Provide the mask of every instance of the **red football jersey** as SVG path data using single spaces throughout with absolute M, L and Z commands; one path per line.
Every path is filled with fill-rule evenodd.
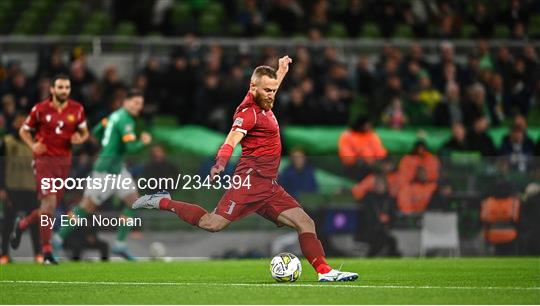
M 66 106 L 61 110 L 54 108 L 50 99 L 48 99 L 39 103 L 34 106 L 23 127 L 28 130 L 35 131 L 35 139 L 45 145 L 48 150 L 39 156 L 71 156 L 71 136 L 81 128 L 86 128 L 86 119 L 83 107 L 77 102 L 69 99 Z
M 261 176 L 276 179 L 278 175 L 278 171 L 281 155 L 281 146 L 279 125 L 276 118 L 271 110 L 266 111 L 259 107 L 254 100 L 252 95 L 249 91 L 242 103 L 237 108 L 233 118 L 234 120 L 232 130 L 242 132 L 245 136 L 240 143 L 242 147 L 242 154 L 235 172 L 238 174 L 244 173 L 251 168 L 259 173 Z

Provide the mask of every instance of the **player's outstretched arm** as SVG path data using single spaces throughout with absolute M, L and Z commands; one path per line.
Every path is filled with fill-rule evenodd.
M 277 75 L 278 84 L 278 88 L 281 83 L 285 77 L 289 69 L 289 64 L 292 63 L 292 59 L 287 55 L 285 55 L 278 60 L 278 69 L 276 73 Z
M 224 172 L 225 167 L 233 153 L 234 149 L 242 139 L 245 135 L 241 132 L 237 131 L 230 131 L 225 140 L 224 144 L 221 146 L 216 155 L 216 164 L 212 168 L 209 176 L 213 179 L 215 175 L 219 175 L 223 170 Z

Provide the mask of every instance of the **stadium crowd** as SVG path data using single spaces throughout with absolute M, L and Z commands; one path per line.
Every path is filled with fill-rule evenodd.
M 382 125 L 397 129 L 407 126 L 450 126 L 459 121 L 468 128 L 472 127 L 476 118 L 484 116 L 490 125 L 495 127 L 512 121 L 514 116 L 521 115 L 528 119 L 531 109 L 540 105 L 540 66 L 536 49 L 530 44 L 511 52 L 508 47 L 490 48 L 488 40 L 479 40 L 473 52 L 464 58 L 456 55 L 451 41 L 442 42 L 436 58 L 425 56 L 421 44 L 413 43 L 408 50 L 402 50 L 389 44 L 384 46 L 378 56 L 360 55 L 355 58 L 346 58 L 334 47 L 321 48 L 299 45 L 291 54 L 295 60 L 288 82 L 284 83 L 276 110 L 283 124 L 310 125 L 345 125 L 351 122 L 351 112 L 364 113 L 378 126 Z M 84 52 L 79 48 L 71 50 L 69 62 L 63 62 L 63 51 L 58 47 L 47 48 L 40 53 L 37 71 L 32 75 L 25 74 L 18 62 L 3 63 L 0 67 L 0 93 L 3 111 L 0 127 L 9 128 L 15 110 L 29 110 L 33 104 L 47 97 L 49 77 L 57 73 L 68 73 L 72 80 L 72 97 L 84 104 L 90 123 L 94 123 L 119 106 L 127 87 L 132 85 L 145 91 L 147 105 L 144 113 L 150 119 L 155 113 L 176 114 L 181 124 L 193 123 L 224 131 L 228 129 L 230 116 L 245 93 L 251 67 L 276 62 L 278 50 L 269 46 L 259 53 L 226 52 L 218 43 L 205 48 L 198 48 L 196 43 L 172 53 L 168 61 L 152 56 L 131 80 L 120 80 L 116 66 L 109 66 L 100 77 L 86 64 Z M 207 109 L 213 110 L 208 117 Z
M 297 0 L 262 1 L 248 0 L 240 1 L 230 0 L 217 3 L 210 1 L 186 1 L 182 3 L 171 1 L 142 1 L 128 10 L 124 9 L 130 1 L 116 1 L 112 9 L 116 20 L 135 22 L 138 34 L 160 33 L 166 35 L 183 35 L 191 32 L 199 35 L 238 36 L 251 37 L 265 35 L 269 36 L 290 37 L 308 32 L 315 36 L 344 37 L 405 37 L 449 39 L 458 38 L 508 38 L 520 40 L 538 35 L 535 22 L 530 27 L 532 13 L 540 10 L 539 4 L 534 1 L 514 0 L 494 3 L 486 1 L 422 1 L 320 0 L 315 1 Z M 214 29 L 212 20 L 221 22 L 218 29 Z M 534 33 L 530 33 L 529 28 L 534 28 Z

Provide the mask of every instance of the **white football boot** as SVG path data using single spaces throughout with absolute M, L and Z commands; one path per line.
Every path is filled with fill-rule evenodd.
M 148 209 L 159 209 L 159 203 L 161 199 L 166 198 L 170 200 L 171 198 L 170 194 L 166 191 L 160 191 L 160 192 L 153 194 L 149 195 L 145 195 L 139 198 L 132 204 L 132 208 L 135 209 L 139 209 L 143 208 Z
M 330 272 L 323 274 L 319 273 L 318 276 L 318 281 L 321 282 L 337 282 L 354 281 L 359 278 L 357 273 L 349 272 L 344 272 L 334 269 L 333 268 Z

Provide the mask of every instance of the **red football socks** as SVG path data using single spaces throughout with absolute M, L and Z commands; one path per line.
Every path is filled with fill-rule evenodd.
M 52 230 L 50 226 L 46 225 L 47 226 L 40 226 L 39 229 L 42 247 L 42 251 L 44 254 L 52 252 L 51 239 L 52 234 Z M 42 214 L 48 217 L 47 218 L 53 217 L 49 214 Z
M 19 225 L 18 225 L 21 230 L 26 230 L 30 225 L 38 223 L 38 221 L 40 218 L 40 210 L 39 208 L 34 210 L 31 213 L 22 219 L 20 220 Z
M 179 201 L 175 201 L 164 198 L 160 200 L 159 206 L 160 210 L 166 210 L 170 211 L 174 213 L 181 219 L 192 225 L 197 226 L 201 217 L 208 213 L 207 211 L 200 206 Z
M 331 268 L 326 261 L 324 251 L 321 243 L 318 239 L 315 233 L 304 232 L 304 233 L 299 234 L 299 240 L 301 249 L 303 254 L 309 262 L 317 272 L 322 274 L 330 272 Z

